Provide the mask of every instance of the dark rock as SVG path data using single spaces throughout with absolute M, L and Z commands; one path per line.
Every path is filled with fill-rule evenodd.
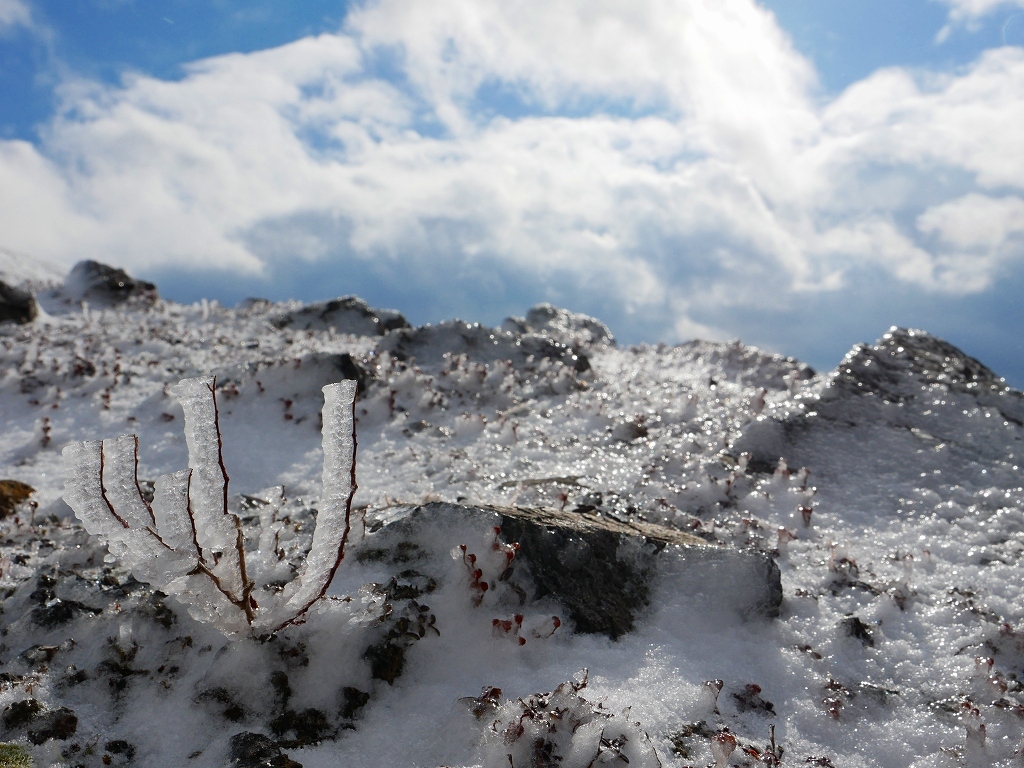
M 353 380 L 357 381 L 357 394 L 363 394 L 372 378 L 371 374 L 355 362 L 354 358 L 348 353 L 343 353 L 331 357 L 337 358 L 333 362 L 338 371 L 344 379 Z
M 302 768 L 301 764 L 289 758 L 275 741 L 265 735 L 251 732 L 242 732 L 231 737 L 229 750 L 230 768 Z
M 370 698 L 369 694 L 353 687 L 345 686 L 342 691 L 343 702 L 340 714 L 344 719 L 350 719 L 354 718 L 358 711 L 364 707 L 368 702 Z
M 38 607 L 32 610 L 31 615 L 32 620 L 35 624 L 44 629 L 52 629 L 68 622 L 75 618 L 77 612 L 73 603 L 57 600 L 51 604 Z
M 61 649 L 60 646 L 35 645 L 22 652 L 19 656 L 33 666 L 40 664 L 49 663 Z
M 525 317 L 509 317 L 502 324 L 503 330 L 521 334 L 531 333 L 543 335 L 574 348 L 605 344 L 614 346 L 616 342 L 607 326 L 595 318 L 555 307 L 551 304 L 543 303 L 531 308 Z
M 598 528 L 584 532 L 574 527 L 541 524 L 506 515 L 500 520 L 504 540 L 518 542 L 520 554 L 530 565 L 530 571 L 536 586 L 536 596 L 553 595 L 566 607 L 577 631 L 585 633 L 603 633 L 614 639 L 632 630 L 637 609 L 649 603 L 649 565 L 630 558 L 619 559 L 620 533 Z
M 4 710 L 3 717 L 3 723 L 6 730 L 11 730 L 16 729 L 28 724 L 33 721 L 43 712 L 44 708 L 42 704 L 37 700 L 30 698 L 15 702 L 10 705 Z
M 65 740 L 71 737 L 77 731 L 78 719 L 73 711 L 64 706 L 56 710 L 43 714 L 36 719 L 28 732 L 28 738 L 35 745 L 40 745 L 51 739 L 60 740 Z
M 88 671 L 76 669 L 72 666 L 68 668 L 62 681 L 62 684 L 71 687 L 78 685 L 88 680 L 89 678 Z
M 31 292 L 10 285 L 0 279 L 0 323 L 11 322 L 18 324 L 25 324 L 34 320 L 38 315 L 38 307 L 35 298 Z
M 362 394 L 373 380 L 372 374 L 355 360 L 350 353 L 336 353 L 314 352 L 282 365 L 259 369 L 258 373 L 249 374 L 262 380 L 262 384 L 276 394 L 314 393 L 318 403 L 322 403 L 322 395 L 320 391 L 322 387 L 346 379 L 356 380 L 357 384 L 357 391 Z M 224 379 L 230 378 L 230 372 Z
M 5 518 L 14 512 L 17 505 L 27 500 L 35 491 L 33 487 L 25 483 L 15 480 L 7 479 L 5 480 L 0 480 L 0 520 Z
M 275 703 L 278 709 L 282 711 L 286 710 L 292 695 L 292 691 L 287 673 L 281 670 L 277 670 L 271 674 L 270 681 L 275 693 Z
M 404 672 L 405 652 L 403 647 L 385 641 L 378 644 L 371 646 L 365 651 L 364 656 L 370 663 L 372 678 L 384 681 L 391 685 Z
M 135 646 L 127 650 L 112 642 L 108 647 L 112 654 L 112 658 L 101 661 L 96 670 L 101 674 L 107 676 L 108 685 L 114 695 L 119 695 L 127 689 L 133 677 L 149 675 L 149 670 L 132 667 L 131 665 L 139 646 Z
M 566 345 L 543 336 L 518 334 L 454 320 L 391 332 L 380 342 L 379 349 L 390 353 L 399 360 L 412 361 L 422 367 L 442 364 L 446 352 L 452 355 L 466 355 L 468 360 L 486 364 L 501 360 L 510 360 L 516 368 L 524 368 L 528 358 L 558 360 L 581 371 L 589 369 L 589 363 L 584 356 L 575 352 Z
M 612 437 L 616 440 L 624 442 L 630 442 L 647 436 L 649 430 L 642 421 L 632 419 L 628 419 L 618 423 L 612 428 Z
M 313 708 L 309 708 L 299 711 L 288 710 L 270 722 L 270 729 L 284 746 L 290 748 L 296 748 L 316 744 L 329 737 L 332 731 L 332 727 L 325 714 L 320 710 Z
M 136 609 L 140 615 L 149 618 L 166 629 L 170 629 L 177 622 L 177 614 L 166 604 L 166 595 L 158 591 L 152 591 L 143 596 Z
M 109 741 L 105 745 L 104 749 L 111 754 L 118 755 L 124 755 L 128 761 L 133 760 L 136 750 L 134 746 L 125 740 L 118 739 Z
M 308 305 L 298 310 L 284 314 L 271 321 L 278 328 L 290 328 L 298 330 L 317 330 L 322 331 L 332 328 L 341 333 L 365 336 L 381 336 L 393 330 L 410 327 L 408 321 L 396 310 L 376 310 L 369 307 L 366 302 L 354 295 Z
M 215 711 L 222 717 L 230 722 L 240 722 L 246 718 L 246 712 L 244 708 L 227 689 L 220 687 L 215 687 L 201 692 L 196 698 L 197 702 L 204 702 L 212 704 Z
M 63 293 L 74 302 L 86 301 L 102 306 L 111 306 L 121 304 L 130 300 L 151 303 L 158 298 L 157 287 L 152 283 L 134 279 L 123 270 L 90 260 L 77 262 L 65 280 Z
M 868 627 L 862 620 L 855 616 L 852 616 L 839 621 L 838 626 L 843 634 L 859 641 L 864 645 L 868 647 L 874 647 L 874 639 Z
M 53 576 L 46 574 L 41 574 L 37 579 L 36 584 L 36 588 L 29 596 L 30 600 L 35 602 L 46 603 L 56 598 L 54 588 L 57 582 Z
M 469 506 L 439 502 L 392 511 L 391 522 L 369 537 L 365 547 L 376 550 L 408 540 L 424 541 L 443 540 L 428 529 L 435 527 L 458 530 L 468 537 L 483 534 L 499 526 L 502 541 L 520 545 L 514 565 L 525 564 L 535 598 L 554 597 L 565 609 L 578 631 L 605 634 L 614 639 L 632 630 L 637 617 L 650 601 L 654 579 L 668 579 L 703 605 L 715 610 L 734 610 L 746 616 L 778 617 L 782 598 L 780 571 L 772 559 L 761 553 L 720 548 L 678 530 L 642 522 L 626 521 L 594 512 L 574 512 L 545 509 Z M 400 675 L 400 655 L 379 645 L 366 653 L 380 680 L 397 669 Z

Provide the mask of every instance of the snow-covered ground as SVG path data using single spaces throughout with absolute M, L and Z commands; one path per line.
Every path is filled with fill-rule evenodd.
M 35 277 L 42 313 L 30 325 L 0 325 L 0 477 L 30 484 L 36 494 L 2 522 L 0 703 L 4 741 L 24 745 L 41 765 L 239 765 L 368 766 L 509 765 L 602 765 L 877 766 L 1016 765 L 1024 728 L 1023 494 L 1019 459 L 1024 433 L 1024 400 L 986 369 L 925 333 L 895 330 L 873 346 L 854 349 L 835 371 L 819 376 L 799 362 L 734 343 L 619 347 L 599 322 L 545 309 L 492 330 L 455 322 L 411 330 L 396 313 L 375 313 L 356 302 L 327 308 L 255 301 L 231 310 L 209 301 L 187 306 L 156 300 L 107 306 L 73 302 Z M 65 444 L 134 432 L 140 439 L 140 478 L 149 481 L 188 465 L 182 410 L 169 388 L 185 377 L 215 374 L 233 509 L 245 520 L 252 549 L 261 545 L 255 525 L 276 526 L 281 562 L 296 565 L 310 542 L 321 478 L 321 386 L 359 374 L 356 524 L 324 610 L 273 637 L 227 636 L 133 578 L 81 529 L 63 500 Z M 553 598 L 524 602 L 521 634 L 494 623 L 512 619 L 498 587 L 481 596 L 449 549 L 488 551 L 487 528 L 455 527 L 431 535 L 438 555 L 374 557 L 374 523 L 400 507 L 432 501 L 581 510 L 667 525 L 724 545 L 771 552 L 782 571 L 782 616 L 764 621 L 706 608 L 715 585 L 681 581 L 670 567 L 651 576 L 650 600 L 632 631 L 616 639 L 577 632 Z M 401 675 L 387 674 L 373 649 L 403 634 Z

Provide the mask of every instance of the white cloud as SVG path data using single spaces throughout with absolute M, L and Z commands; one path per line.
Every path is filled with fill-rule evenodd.
M 646 331 L 671 338 L 692 328 L 723 336 L 703 320 L 713 308 L 781 308 L 801 295 L 838 289 L 861 270 L 881 270 L 899 282 L 930 291 L 960 293 L 982 290 L 1024 256 L 1015 209 L 1024 175 L 1024 53 L 1010 48 L 989 52 L 964 73 L 926 78 L 895 69 L 879 71 L 826 104 L 817 102 L 814 70 L 792 47 L 769 14 L 750 0 L 641 0 L 628 6 L 579 0 L 380 2 L 355 11 L 342 31 L 247 55 L 237 54 L 196 62 L 180 82 L 133 77 L 116 89 L 82 81 L 65 85 L 62 109 L 40 146 L 0 141 L 0 246 L 67 263 L 90 256 L 140 269 L 164 266 L 230 269 L 257 275 L 283 260 L 345 260 L 350 269 L 393 269 L 429 282 L 424 291 L 471 291 L 481 275 L 550 285 L 553 299 L 576 303 L 597 295 L 623 317 L 645 315 Z M 486 105 L 513 93 L 523 116 L 496 116 Z M 392 83 L 373 75 L 383 58 L 405 75 Z
M 938 0 L 950 8 L 949 17 L 952 22 L 967 22 L 978 19 L 997 10 L 1018 7 L 1024 7 L 1024 0 Z
M 979 28 L 981 19 L 999 10 L 1009 11 L 1016 9 L 1024 8 L 1024 0 L 935 0 L 949 7 L 947 22 L 936 35 L 936 43 L 940 44 L 946 41 L 956 27 L 965 27 L 971 31 L 975 31 Z
M 1005 245 L 1010 237 L 1024 233 L 1024 200 L 1016 196 L 996 198 L 972 193 L 960 198 L 929 208 L 917 218 L 917 226 L 923 232 L 936 235 L 944 242 L 958 249 L 990 251 Z
M 0 0 L 0 34 L 18 26 L 31 27 L 32 23 L 30 8 L 24 0 Z

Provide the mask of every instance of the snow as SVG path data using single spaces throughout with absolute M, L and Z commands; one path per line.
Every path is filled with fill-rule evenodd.
M 31 745 L 24 726 L 4 728 L 3 739 L 24 745 L 41 765 L 127 765 L 129 757 L 106 746 L 123 739 L 139 765 L 226 766 L 232 736 L 245 731 L 269 734 L 302 766 L 493 765 L 528 742 L 504 743 L 502 730 L 587 668 L 586 689 L 561 689 L 574 718 L 599 711 L 625 735 L 630 765 L 768 765 L 771 725 L 785 765 L 886 766 L 1017 765 L 1024 725 L 1024 606 L 1020 396 L 923 335 L 898 331 L 850 356 L 828 375 L 735 342 L 618 348 L 601 333 L 575 333 L 559 315 L 554 340 L 510 322 L 503 332 L 455 323 L 378 335 L 348 335 L 331 328 L 300 330 L 273 324 L 295 304 L 254 303 L 234 310 L 210 302 L 83 310 L 52 295 L 40 297 L 48 313 L 28 326 L 0 326 L 0 475 L 34 485 L 34 503 L 2 523 L 0 585 L 5 591 L 0 642 L 0 710 L 28 698 L 78 713 L 74 736 Z M 406 507 L 432 501 L 583 509 L 670 525 L 722 544 L 777 552 L 785 596 L 779 619 L 754 622 L 715 608 L 732 593 L 723 577 L 698 594 L 679 590 L 679 575 L 667 566 L 652 582 L 651 602 L 633 631 L 617 640 L 574 632 L 569 621 L 542 639 L 560 607 L 548 598 L 524 605 L 522 631 L 495 631 L 494 620 L 515 621 L 500 589 L 476 605 L 464 562 L 448 555 L 461 544 L 485 553 L 488 531 L 444 526 L 418 544 L 442 554 L 406 562 L 360 557 Z M 195 498 L 218 523 L 202 527 L 203 546 L 226 546 L 238 518 L 261 601 L 295 581 L 303 564 L 318 575 L 341 534 L 345 445 L 321 447 L 322 387 L 340 380 L 345 353 L 368 377 L 354 408 L 359 449 L 350 541 L 328 595 L 301 624 L 269 638 L 225 637 L 181 584 L 159 588 L 194 602 L 197 617 L 130 577 L 131 552 L 160 545 L 121 542 L 117 523 L 99 504 L 99 438 L 114 470 L 107 495 L 133 528 L 149 519 L 134 483 L 134 433 L 138 435 L 140 488 L 157 477 L 151 522 L 168 543 L 190 539 L 180 511 L 192 466 Z M 202 398 L 189 401 L 214 376 L 229 486 L 228 516 L 219 475 L 195 476 L 220 464 Z M 404 671 L 390 683 L 372 677 L 368 649 L 403 643 Z M 574 736 L 557 733 L 566 766 L 591 754 L 597 726 L 581 725 Z M 894 386 L 857 395 L 856 385 L 885 360 L 893 361 Z M 64 502 L 65 446 L 70 444 L 68 498 L 91 532 L 108 537 L 111 554 L 82 528 Z M 328 434 L 347 435 L 343 408 L 327 407 Z M 150 567 L 154 585 L 182 577 L 157 557 Z M 197 379 L 182 390 L 185 409 L 171 390 L 182 379 Z M 937 363 L 913 367 L 908 348 Z M 738 744 L 726 759 L 726 729 Z M 474 717 L 473 700 L 489 714 Z
M 58 266 L 37 258 L 31 258 L 19 253 L 0 247 L 0 279 L 10 285 L 17 286 L 27 285 L 34 288 L 51 288 L 62 284 L 66 271 Z

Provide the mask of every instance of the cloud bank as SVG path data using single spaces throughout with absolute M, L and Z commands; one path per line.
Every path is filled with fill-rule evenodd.
M 195 62 L 178 82 L 128 74 L 118 87 L 73 80 L 62 85 L 60 113 L 44 129 L 42 142 L 0 141 L 0 247 L 66 264 L 95 257 L 142 273 L 183 268 L 200 275 L 226 271 L 258 284 L 287 272 L 322 276 L 335 270 L 433 295 L 432 312 L 473 316 L 467 297 L 497 313 L 523 309 L 522 295 L 601 313 L 628 336 L 675 340 L 737 333 L 729 313 L 778 312 L 875 279 L 939 299 L 983 293 L 1022 264 L 1024 248 L 1024 49 L 991 49 L 964 71 L 942 74 L 883 69 L 825 101 L 810 62 L 797 53 L 770 13 L 749 0 L 639 0 L 630 4 L 582 1 L 378 0 L 352 11 L 340 31 L 251 54 L 233 54 Z M 951 14 L 982 13 L 993 3 L 950 0 Z M 0 0 L 0 25 L 7 12 L 21 4 Z

